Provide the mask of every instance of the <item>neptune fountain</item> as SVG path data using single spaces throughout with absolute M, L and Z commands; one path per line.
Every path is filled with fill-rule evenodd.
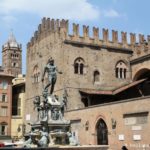
M 62 97 L 58 97 L 58 96 L 53 94 L 54 88 L 57 78 L 57 73 L 63 74 L 62 73 L 61 71 L 60 73 L 54 63 L 54 61 L 51 57 L 44 69 L 44 72 L 42 78 L 42 82 L 44 81 L 44 77 L 46 72 L 48 75 L 48 83 L 44 88 L 42 93 L 42 97 L 38 96 L 35 97 L 33 102 L 35 111 L 37 112 L 37 121 L 33 123 L 31 123 L 31 130 L 28 136 L 29 136 L 28 140 L 25 141 L 24 146 L 25 147 L 48 147 L 54 145 L 73 145 L 71 146 L 79 145 L 79 143 L 73 135 L 72 136 L 70 125 L 70 121 L 69 121 L 64 118 L 64 111 L 67 103 L 67 99 L 64 93 Z M 50 86 L 50 92 L 49 94 L 48 90 Z

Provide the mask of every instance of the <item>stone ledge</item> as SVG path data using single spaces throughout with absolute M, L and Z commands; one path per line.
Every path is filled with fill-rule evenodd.
M 7 149 L 14 150 L 109 150 L 109 146 L 105 145 L 104 146 L 96 145 L 86 145 L 82 146 L 53 146 L 46 148 L 24 148 L 20 147 L 16 148 L 11 147 L 1 148 L 0 149 L 5 149 L 9 150 Z

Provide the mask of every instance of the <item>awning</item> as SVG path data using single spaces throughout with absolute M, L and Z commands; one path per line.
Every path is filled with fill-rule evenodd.
M 126 90 L 139 84 L 145 81 L 146 80 L 148 79 L 140 79 L 142 80 L 138 80 L 133 82 L 129 84 L 119 88 L 113 91 L 113 93 L 114 95 Z
M 79 90 L 79 91 L 86 94 L 90 94 L 93 95 L 91 94 L 98 95 L 112 95 L 113 94 L 112 91 L 106 91 L 93 89 L 83 89 Z
M 148 79 L 140 79 L 142 80 L 135 81 L 127 85 L 121 87 L 114 90 L 104 90 L 90 89 L 80 89 L 79 91 L 82 93 L 93 95 L 115 95 L 124 91 L 141 83 L 145 81 L 146 80 Z

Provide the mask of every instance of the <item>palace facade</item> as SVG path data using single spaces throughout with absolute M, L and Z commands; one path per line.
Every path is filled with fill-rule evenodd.
M 134 33 L 130 33 L 130 42 L 127 41 L 127 32 L 121 32 L 120 37 L 117 31 L 112 30 L 112 39 L 108 39 L 110 33 L 108 29 L 103 29 L 100 31 L 98 27 L 93 27 L 92 32 L 93 34 L 91 38 L 89 35 L 89 26 L 83 26 L 83 34 L 80 35 L 78 24 L 73 24 L 72 29 L 73 31 L 71 35 L 69 32 L 69 25 L 68 20 L 56 20 L 48 18 L 43 18 L 41 22 L 27 46 L 26 98 L 25 107 L 25 120 L 26 126 L 30 122 L 34 122 L 36 118 L 35 112 L 33 109 L 33 100 L 35 96 L 42 94 L 43 85 L 41 79 L 45 65 L 50 57 L 54 59 L 59 71 L 63 71 L 63 74 L 58 74 L 56 85 L 54 90 L 54 94 L 61 96 L 65 93 L 67 98 L 67 105 L 65 115 L 66 119 L 71 119 L 72 130 L 82 145 L 89 145 L 93 144 L 100 145 L 109 145 L 110 148 L 115 150 L 120 149 L 122 145 L 126 145 L 130 149 L 136 149 L 142 147 L 150 147 L 149 138 L 149 132 L 150 128 L 149 124 L 150 120 L 150 116 L 149 112 L 150 108 L 150 42 L 150 36 L 139 35 L 139 40 L 136 39 L 136 35 Z

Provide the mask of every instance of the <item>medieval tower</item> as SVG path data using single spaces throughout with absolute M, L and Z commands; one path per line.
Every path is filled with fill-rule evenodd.
M 17 42 L 15 37 L 12 32 L 11 32 L 9 36 L 8 40 L 2 47 L 2 66 L 4 70 L 5 73 L 10 74 L 16 77 L 17 77 L 18 74 L 21 74 L 22 70 L 22 45 Z

